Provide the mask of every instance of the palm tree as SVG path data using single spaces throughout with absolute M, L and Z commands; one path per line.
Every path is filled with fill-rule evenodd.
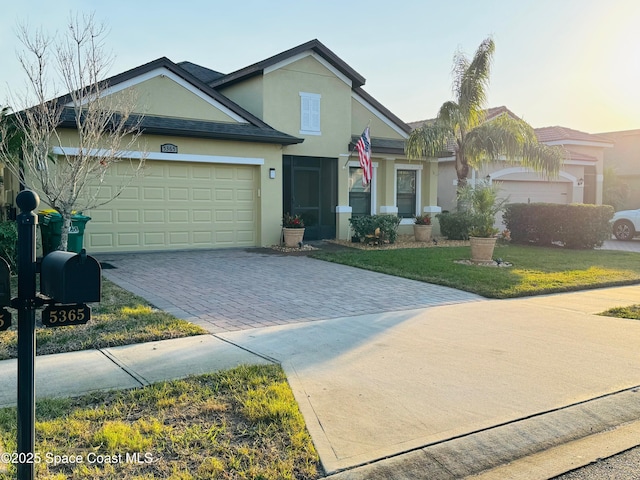
M 565 156 L 564 150 L 560 147 L 552 147 L 538 143 L 532 127 L 522 120 L 508 115 L 502 115 L 489 121 L 485 121 L 486 99 L 492 59 L 495 48 L 494 42 L 490 37 L 482 42 L 471 61 L 463 54 L 459 52 L 455 55 L 453 71 L 454 76 L 453 89 L 455 101 L 444 102 L 434 122 L 424 124 L 411 133 L 406 145 L 407 158 L 439 157 L 446 151 L 453 150 L 459 189 L 466 185 L 470 168 L 477 168 L 486 163 L 502 159 L 512 163 L 517 163 L 552 176 L 557 174 Z

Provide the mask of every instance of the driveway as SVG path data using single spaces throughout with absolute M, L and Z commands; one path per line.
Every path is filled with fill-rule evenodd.
M 602 456 L 636 446 L 640 426 L 640 371 L 638 367 L 639 322 L 593 315 L 610 307 L 637 303 L 640 287 L 632 286 L 510 300 L 487 300 L 469 293 L 315 260 L 306 256 L 284 255 L 261 249 L 115 255 L 111 254 L 97 257 L 106 265 L 105 276 L 163 309 L 202 326 L 214 333 L 204 345 L 174 356 L 179 362 L 224 357 L 230 348 L 282 364 L 326 472 L 336 473 L 335 480 L 374 478 L 461 478 L 496 466 L 500 478 L 549 478 Z M 146 366 L 158 364 L 151 359 L 175 340 L 140 346 L 151 354 L 142 356 Z M 513 468 L 524 471 L 520 477 L 502 469 Z M 633 435 L 618 426 L 631 424 Z M 580 442 L 583 438 L 594 445 L 586 449 Z M 603 445 L 616 445 L 615 451 L 606 450 Z M 528 461 L 534 453 L 535 465 Z
M 613 239 L 604 242 L 600 249 L 605 250 L 612 250 L 634 252 L 640 252 L 640 239 L 635 239 L 627 241 L 621 241 Z
M 317 260 L 304 256 L 280 254 L 267 249 L 221 250 L 96 255 L 103 265 L 104 276 L 120 286 L 144 298 L 158 308 L 199 325 L 213 333 L 361 315 L 409 310 L 433 306 L 481 301 L 482 297 L 457 290 Z

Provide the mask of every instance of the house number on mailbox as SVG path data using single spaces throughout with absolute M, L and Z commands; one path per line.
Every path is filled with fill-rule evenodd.
M 78 305 L 61 305 L 47 306 L 42 313 L 42 321 L 43 325 L 51 327 L 85 324 L 90 320 L 90 307 L 85 304 L 80 304 Z

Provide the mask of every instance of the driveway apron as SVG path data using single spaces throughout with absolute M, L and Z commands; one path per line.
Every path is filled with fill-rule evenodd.
M 480 301 L 482 297 L 457 290 L 317 260 L 308 257 L 268 253 L 261 249 L 233 250 L 195 251 L 169 253 L 103 254 L 97 257 L 103 264 L 105 277 L 122 287 L 144 298 L 158 308 L 199 325 L 213 333 L 369 314 L 407 310 L 441 305 Z

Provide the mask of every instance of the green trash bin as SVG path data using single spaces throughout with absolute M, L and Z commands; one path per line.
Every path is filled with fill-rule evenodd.
M 44 255 L 56 250 L 60 244 L 63 219 L 61 215 L 55 210 L 47 210 L 38 212 L 39 224 L 41 230 L 43 254 Z M 68 237 L 67 251 L 72 252 L 79 253 L 83 246 L 83 238 L 86 224 L 91 218 L 81 214 L 72 214 L 71 218 L 72 222 Z

